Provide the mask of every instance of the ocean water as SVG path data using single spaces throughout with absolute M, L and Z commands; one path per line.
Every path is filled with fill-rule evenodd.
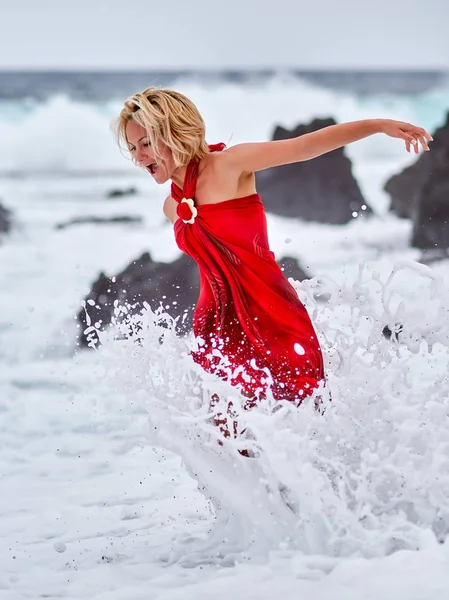
M 378 135 L 346 147 L 356 176 L 375 217 L 342 226 L 326 226 L 268 215 L 270 244 L 277 257 L 295 255 L 314 277 L 294 285 L 311 314 L 324 349 L 332 401 L 323 393 L 323 412 L 315 412 L 312 400 L 298 408 L 269 402 L 250 413 L 241 412 L 235 390 L 198 370 L 188 356 L 190 340 L 176 337 L 167 317 L 144 306 L 124 338 L 121 324 L 103 334 L 101 349 L 77 350 L 75 314 L 100 270 L 112 275 L 146 250 L 158 261 L 172 261 L 180 254 L 160 207 L 169 187 L 159 187 L 116 149 L 108 125 L 127 95 L 154 82 L 175 87 L 194 99 L 206 119 L 209 142 L 235 143 L 268 139 L 276 123 L 291 127 L 316 117 L 333 117 L 338 121 L 385 117 L 411 121 L 432 131 L 443 122 L 449 107 L 449 79 L 443 74 L 264 74 L 207 74 L 0 74 L 0 202 L 14 213 L 14 229 L 0 240 L 0 599 L 39 598 L 141 599 L 268 598 L 273 596 L 358 599 L 382 598 L 431 600 L 449 592 L 449 341 L 448 260 L 427 267 L 418 262 L 420 252 L 409 247 L 411 223 L 388 214 L 388 199 L 382 189 L 387 178 L 415 160 L 398 141 Z M 206 411 L 211 393 L 233 402 L 247 437 L 220 446 Z M 142 217 L 141 224 L 55 228 L 58 223 L 80 216 L 125 215 Z M 393 344 L 381 337 L 382 326 L 399 321 L 405 325 L 401 343 Z M 137 188 L 135 197 L 107 200 L 110 188 Z M 256 455 L 248 460 L 237 452 L 243 445 Z M 326 292 L 327 302 L 317 301 L 315 291 Z

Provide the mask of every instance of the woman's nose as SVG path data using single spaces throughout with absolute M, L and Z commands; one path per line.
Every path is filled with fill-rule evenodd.
M 136 150 L 135 158 L 136 160 L 139 164 L 144 164 L 146 157 L 146 155 L 144 151 L 139 147 Z

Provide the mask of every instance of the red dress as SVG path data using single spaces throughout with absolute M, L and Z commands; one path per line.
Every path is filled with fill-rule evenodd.
M 212 204 L 193 207 L 198 171 L 198 161 L 190 161 L 182 190 L 172 182 L 171 193 L 177 204 L 178 219 L 173 226 L 178 247 L 197 262 L 200 273 L 200 293 L 193 320 L 193 332 L 200 346 L 192 354 L 195 361 L 207 371 L 229 379 L 233 385 L 237 385 L 245 396 L 255 399 L 267 389 L 267 371 L 272 376 L 271 390 L 275 399 L 299 401 L 311 393 L 324 376 L 323 358 L 317 337 L 309 317 L 295 290 L 284 276 L 269 247 L 265 212 L 260 196 L 256 194 Z M 219 364 L 217 349 L 225 356 L 234 373 L 231 377 Z M 213 151 L 224 150 L 224 143 L 209 147 Z

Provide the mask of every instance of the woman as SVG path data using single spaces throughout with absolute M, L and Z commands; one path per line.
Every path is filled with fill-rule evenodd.
M 200 294 L 194 317 L 193 329 L 198 345 L 192 356 L 204 369 L 230 381 L 248 398 L 247 406 L 265 395 L 269 386 L 275 399 L 286 399 L 298 402 L 313 392 L 325 377 L 321 349 L 310 318 L 293 288 L 283 275 L 269 247 L 264 209 L 255 187 L 255 172 L 272 167 L 311 159 L 376 133 L 404 139 L 407 151 L 419 152 L 418 144 L 429 151 L 427 141 L 433 138 L 423 129 L 404 122 L 381 119 L 365 120 L 335 125 L 292 139 L 259 143 L 244 143 L 225 149 L 224 143 L 208 147 L 205 138 L 205 124 L 195 105 L 183 95 L 174 91 L 150 87 L 129 98 L 115 123 L 117 140 L 124 143 L 137 165 L 147 170 L 159 185 L 171 180 L 171 193 L 164 203 L 163 212 L 173 224 L 176 241 L 180 249 L 197 261 L 200 273 Z

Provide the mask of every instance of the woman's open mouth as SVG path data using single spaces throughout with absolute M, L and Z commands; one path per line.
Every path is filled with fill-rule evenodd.
M 145 168 L 151 173 L 149 174 L 154 175 L 156 172 L 158 168 L 158 167 L 156 163 L 153 163 L 149 165 Z

